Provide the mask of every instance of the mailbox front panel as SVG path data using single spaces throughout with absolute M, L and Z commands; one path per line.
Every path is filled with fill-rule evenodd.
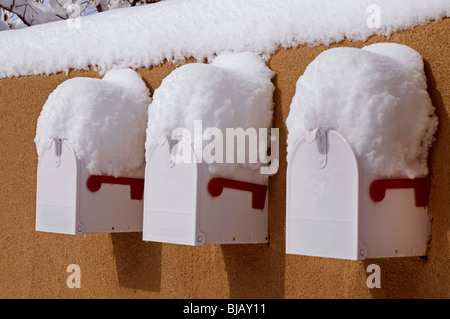
M 77 160 L 74 153 L 69 145 L 66 141 L 52 140 L 49 149 L 43 152 L 39 159 L 37 177 L 36 221 L 36 230 L 39 231 L 72 234 L 76 234 L 77 204 L 77 193 L 78 173 Z
M 315 137 L 309 140 L 303 138 L 296 145 L 289 161 L 287 173 L 287 194 L 286 249 L 287 253 L 294 254 L 349 259 L 358 259 L 359 246 L 358 241 L 359 182 L 358 165 L 354 154 L 350 146 L 343 137 L 334 131 L 329 131 L 319 139 Z
M 175 163 L 171 156 L 169 142 L 165 141 L 163 145 L 157 145 L 152 150 L 149 161 L 146 165 L 145 185 L 144 196 L 144 222 L 143 239 L 147 241 L 151 241 L 192 245 L 196 244 L 197 197 L 197 163 Z M 191 146 L 185 145 L 185 150 L 189 150 Z

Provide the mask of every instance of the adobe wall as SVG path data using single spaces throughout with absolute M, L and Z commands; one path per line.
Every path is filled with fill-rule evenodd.
M 210 245 L 195 247 L 141 241 L 142 233 L 67 235 L 35 232 L 36 177 L 37 159 L 34 140 L 37 118 L 49 94 L 63 81 L 76 76 L 99 77 L 96 72 L 74 71 L 63 74 L 0 79 L 0 278 L 0 298 L 425 298 L 450 298 L 450 164 L 449 122 L 450 102 L 450 18 L 442 21 L 395 34 L 389 38 L 375 37 L 364 43 L 343 42 L 332 46 L 362 46 L 376 42 L 392 41 L 410 46 L 423 56 L 430 95 L 441 123 L 429 159 L 431 174 L 430 206 L 434 221 L 428 257 L 377 259 L 362 261 L 351 261 L 291 255 L 285 255 L 286 131 L 285 122 L 297 80 L 311 61 L 327 47 L 321 46 L 311 48 L 304 46 L 287 50 L 281 49 L 270 58 L 269 66 L 277 74 L 273 80 L 276 86 L 274 126 L 280 128 L 280 168 L 278 174 L 270 179 L 269 204 L 269 244 L 247 245 Z M 152 92 L 176 66 L 168 64 L 157 67 L 139 70 Z M 381 289 L 368 289 L 366 267 L 374 262 L 381 267 Z M 81 289 L 68 289 L 66 267 L 71 264 L 78 264 L 81 268 Z

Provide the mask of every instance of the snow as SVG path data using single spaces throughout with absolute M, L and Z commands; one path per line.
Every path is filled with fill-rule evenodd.
M 38 119 L 35 141 L 39 157 L 53 138 L 64 139 L 69 142 L 77 157 L 86 167 L 90 174 L 102 174 L 116 176 L 143 177 L 145 160 L 145 140 L 148 106 L 151 101 L 149 90 L 139 74 L 130 69 L 109 70 L 101 79 L 79 77 L 67 80 L 58 86 L 49 96 Z
M 115 68 L 138 68 L 158 65 L 165 61 L 181 61 L 192 56 L 201 62 L 205 59 L 212 60 L 217 54 L 228 51 L 242 52 L 249 51 L 268 56 L 281 47 L 293 47 L 303 44 L 311 45 L 328 44 L 346 39 L 354 41 L 364 41 L 374 34 L 387 35 L 450 16 L 450 0 L 425 1 L 421 0 L 365 0 L 357 1 L 335 0 L 230 0 L 226 1 L 198 0 L 171 0 L 143 6 L 119 9 L 69 20 L 52 22 L 18 30 L 0 31 L 0 40 L 5 44 L 0 51 L 0 78 L 6 77 L 67 72 L 71 69 L 86 69 L 93 66 L 102 73 Z M 375 24 L 379 19 L 380 25 Z
M 393 43 L 380 43 L 367 46 L 361 49 L 344 47 L 326 50 L 308 65 L 303 75 L 299 78 L 286 123 L 288 131 L 288 160 L 295 144 L 305 132 L 318 127 L 337 130 L 345 137 L 353 148 L 363 167 L 370 169 L 376 175 L 390 177 L 420 177 L 428 174 L 427 157 L 437 129 L 438 121 L 428 93 L 422 57 L 415 51 L 407 46 Z
M 9 30 L 9 28 L 8 24 L 4 21 L 0 19 L 0 31 Z
M 245 130 L 249 128 L 261 128 L 270 129 L 272 123 L 274 86 L 271 81 L 274 73 L 270 70 L 259 56 L 251 52 L 232 53 L 224 52 L 215 58 L 210 64 L 200 63 L 190 63 L 177 68 L 167 76 L 153 94 L 153 99 L 149 108 L 146 147 L 146 155 L 148 159 L 152 149 L 157 143 L 161 136 L 173 141 L 176 134 L 175 130 L 179 128 L 188 129 L 191 147 L 197 154 L 196 160 L 205 163 L 212 175 L 238 179 L 250 182 L 264 182 L 268 176 L 261 176 L 258 171 L 255 179 L 255 170 L 261 168 L 261 161 L 240 163 L 234 158 L 231 162 L 226 159 L 226 152 L 231 150 L 226 148 L 227 139 L 226 128 L 241 128 Z M 218 142 L 216 152 L 221 148 L 223 152 L 223 156 L 212 161 L 202 157 L 206 154 L 206 146 L 214 141 Z M 214 135 L 210 139 L 205 136 L 208 128 L 217 128 L 221 134 Z M 195 129 L 197 120 L 201 120 L 201 130 Z M 237 140 L 234 145 L 239 146 Z M 235 157 L 238 151 L 234 153 Z

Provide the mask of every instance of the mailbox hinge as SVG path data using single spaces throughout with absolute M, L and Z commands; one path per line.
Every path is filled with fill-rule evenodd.
M 317 144 L 317 148 L 318 152 L 317 156 L 318 164 L 319 168 L 321 169 L 325 168 L 327 164 L 328 142 L 327 133 L 327 129 L 323 128 L 317 128 L 305 134 L 305 141 L 310 144 L 314 142 L 314 140 Z

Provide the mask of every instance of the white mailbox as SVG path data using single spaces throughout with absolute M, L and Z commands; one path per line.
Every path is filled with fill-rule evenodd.
M 146 165 L 144 200 L 144 214 L 143 237 L 144 241 L 151 241 L 189 245 L 247 243 L 266 243 L 268 239 L 268 206 L 267 185 L 262 185 L 212 176 L 205 163 L 197 163 L 193 160 L 189 163 L 175 163 L 172 159 L 169 140 L 164 140 L 153 147 Z M 188 143 L 184 149 L 191 149 L 191 159 L 195 155 Z M 259 175 L 259 170 L 254 172 Z
M 428 242 L 431 232 L 431 217 L 427 206 L 428 196 L 428 178 L 406 179 L 376 178 L 371 171 L 359 164 L 352 148 L 343 136 L 334 130 L 314 129 L 296 143 L 289 159 L 287 173 L 286 253 L 292 254 L 358 260 L 367 258 L 413 256 L 426 255 Z
M 100 232 L 142 232 L 143 191 L 144 180 L 136 178 L 118 177 L 99 175 L 89 175 L 87 168 L 78 160 L 68 141 L 53 139 L 49 144 L 48 149 L 43 152 L 39 159 L 37 175 L 36 224 L 37 231 L 71 234 L 93 233 Z

